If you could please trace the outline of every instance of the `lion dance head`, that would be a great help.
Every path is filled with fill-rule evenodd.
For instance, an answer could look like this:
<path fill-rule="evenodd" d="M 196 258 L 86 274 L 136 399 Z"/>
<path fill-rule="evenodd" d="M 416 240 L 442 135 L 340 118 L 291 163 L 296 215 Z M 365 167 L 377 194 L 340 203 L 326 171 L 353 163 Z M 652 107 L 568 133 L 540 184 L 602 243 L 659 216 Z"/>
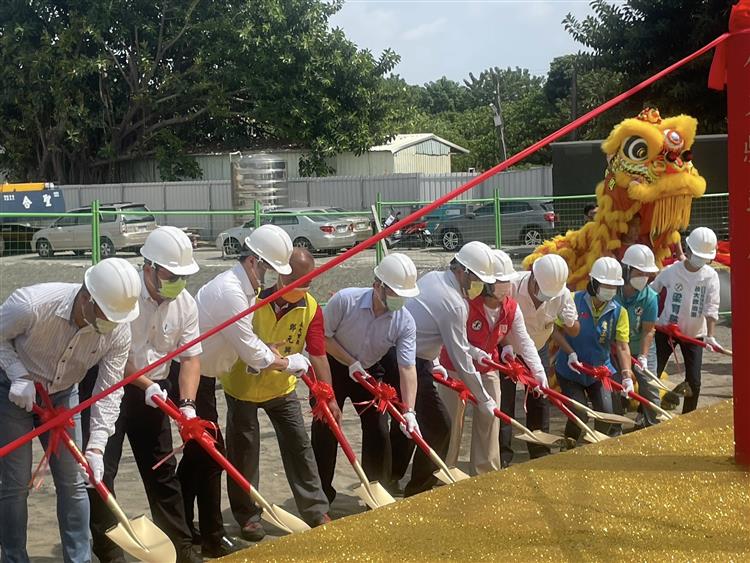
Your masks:
<path fill-rule="evenodd" d="M 680 239 L 679 231 L 688 228 L 693 198 L 702 197 L 707 184 L 693 164 L 691 149 L 697 129 L 697 119 L 684 115 L 662 119 L 657 109 L 647 107 L 635 118 L 626 119 L 616 126 L 601 146 L 608 162 L 604 178 L 595 188 L 598 209 L 595 219 L 576 231 L 571 231 L 543 243 L 523 263 L 527 267 L 543 254 L 556 253 L 566 259 L 570 270 L 569 285 L 578 289 L 585 287 L 592 264 L 598 257 L 610 255 L 620 258 L 627 246 L 636 243 L 647 244 L 653 249 L 658 265 L 671 254 L 671 246 Z"/>

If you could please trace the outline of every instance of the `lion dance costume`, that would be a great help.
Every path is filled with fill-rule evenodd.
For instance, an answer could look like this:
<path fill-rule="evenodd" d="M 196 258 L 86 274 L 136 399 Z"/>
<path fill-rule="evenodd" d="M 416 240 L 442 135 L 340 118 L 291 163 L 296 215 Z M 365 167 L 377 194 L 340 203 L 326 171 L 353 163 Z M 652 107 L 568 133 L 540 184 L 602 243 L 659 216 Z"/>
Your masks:
<path fill-rule="evenodd" d="M 595 187 L 598 209 L 595 219 L 576 231 L 571 231 L 543 243 L 523 263 L 527 268 L 543 254 L 556 253 L 563 257 L 568 264 L 570 272 L 568 283 L 571 288 L 583 289 L 588 281 L 588 275 L 593 262 L 601 256 L 612 255 L 619 259 L 629 244 L 641 243 L 652 247 L 659 266 L 672 254 L 672 246 L 680 240 L 679 231 L 687 228 L 690 218 L 692 200 L 704 195 L 706 183 L 692 163 L 691 147 L 696 133 L 697 119 L 684 115 L 662 119 L 657 109 L 646 108 L 635 118 L 626 119 L 614 128 L 602 146 L 608 162 L 604 180 Z"/>

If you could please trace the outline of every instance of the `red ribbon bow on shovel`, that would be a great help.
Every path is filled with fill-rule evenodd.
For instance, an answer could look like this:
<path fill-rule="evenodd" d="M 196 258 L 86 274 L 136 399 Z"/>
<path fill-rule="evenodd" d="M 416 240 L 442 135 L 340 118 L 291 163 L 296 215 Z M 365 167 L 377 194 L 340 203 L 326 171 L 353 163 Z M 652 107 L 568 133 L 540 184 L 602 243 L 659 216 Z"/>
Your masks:
<path fill-rule="evenodd" d="M 376 380 L 370 376 L 367 376 L 367 381 L 371 387 L 369 390 L 373 396 L 373 400 L 355 403 L 356 406 L 360 406 L 365 405 L 363 412 L 374 405 L 378 412 L 382 414 L 388 410 L 389 404 L 396 406 L 402 411 L 406 407 L 399 400 L 398 393 L 394 387 L 381 381 Z"/>
<path fill-rule="evenodd" d="M 314 419 L 320 421 L 327 422 L 328 403 L 334 399 L 335 395 L 333 389 L 330 384 L 308 377 L 305 383 L 309 383 L 310 393 L 315 399 L 315 404 L 312 408 L 312 414 Z"/>
<path fill-rule="evenodd" d="M 36 489 L 40 487 L 43 481 L 43 475 L 47 473 L 51 455 L 60 456 L 59 448 L 65 438 L 65 434 L 68 428 L 74 428 L 74 422 L 72 418 L 68 418 L 62 425 L 52 428 L 49 432 L 49 436 L 48 445 L 43 455 L 32 476 L 29 486 Z M 44 409 L 35 403 L 33 406 L 33 412 L 41 419 L 42 423 L 49 421 L 59 414 L 68 410 L 63 407 L 54 407 L 50 398 L 46 390 L 40 383 L 36 383 L 35 387 L 44 404 Z"/>
<path fill-rule="evenodd" d="M 151 469 L 155 469 L 172 457 L 183 450 L 185 446 L 189 441 L 194 440 L 204 446 L 209 445 L 213 447 L 217 441 L 218 427 L 216 423 L 196 417 L 188 419 L 177 408 L 170 399 L 166 403 L 180 415 L 180 420 L 176 419 L 178 426 L 178 430 L 183 443 L 156 463 Z"/>

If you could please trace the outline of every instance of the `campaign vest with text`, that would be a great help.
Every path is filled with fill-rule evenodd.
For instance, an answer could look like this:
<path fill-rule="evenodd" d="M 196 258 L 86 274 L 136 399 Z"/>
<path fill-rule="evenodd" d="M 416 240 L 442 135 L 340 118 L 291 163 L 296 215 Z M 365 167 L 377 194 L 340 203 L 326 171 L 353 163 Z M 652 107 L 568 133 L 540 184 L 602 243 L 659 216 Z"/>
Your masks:
<path fill-rule="evenodd" d="M 497 323 L 491 327 L 485 314 L 484 305 L 484 299 L 481 295 L 469 301 L 469 311 L 467 323 L 467 335 L 468 341 L 471 345 L 484 351 L 491 355 L 493 361 L 498 362 L 499 356 L 497 345 L 509 332 L 516 314 L 517 304 L 515 300 L 509 297 L 505 299 L 501 306 Z M 448 370 L 455 371 L 454 367 L 444 346 L 440 354 L 440 364 Z M 492 368 L 475 364 L 475 366 L 480 373 L 492 372 Z"/>
<path fill-rule="evenodd" d="M 278 345 L 278 351 L 283 357 L 296 353 L 301 353 L 304 349 L 307 332 L 318 308 L 316 300 L 308 293 L 305 297 L 305 305 L 296 306 L 277 319 L 273 303 L 269 303 L 255 311 L 252 322 L 254 332 L 267 345 Z M 269 368 L 255 372 L 239 359 L 228 373 L 221 377 L 222 386 L 227 394 L 236 399 L 252 402 L 263 402 L 289 394 L 296 388 L 297 378 L 289 373 Z"/>

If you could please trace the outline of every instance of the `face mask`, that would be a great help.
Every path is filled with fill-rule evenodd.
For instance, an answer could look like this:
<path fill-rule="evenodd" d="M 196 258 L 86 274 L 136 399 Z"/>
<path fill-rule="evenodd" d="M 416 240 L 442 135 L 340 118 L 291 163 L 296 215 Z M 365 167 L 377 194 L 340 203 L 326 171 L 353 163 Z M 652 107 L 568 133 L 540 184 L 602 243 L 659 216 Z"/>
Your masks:
<path fill-rule="evenodd" d="M 483 282 L 479 281 L 471 281 L 470 286 L 466 291 L 467 295 L 469 299 L 473 299 L 477 297 L 482 293 L 484 286 Z"/>
<path fill-rule="evenodd" d="M 397 311 L 403 307 L 405 303 L 405 298 L 401 296 L 391 296 L 386 294 L 385 298 L 386 306 L 388 310 L 393 312 Z"/>
<path fill-rule="evenodd" d="M 552 299 L 552 297 L 548 296 L 543 293 L 542 293 L 540 289 L 539 288 L 535 294 L 535 297 L 540 301 L 544 302 L 548 301 Z"/>
<path fill-rule="evenodd" d="M 600 287 L 597 293 L 597 297 L 604 302 L 608 302 L 615 298 L 617 292 L 616 288 L 610 288 Z"/>
<path fill-rule="evenodd" d="M 101 335 L 107 334 L 113 331 L 118 324 L 107 319 L 102 319 L 96 316 L 95 302 L 90 298 L 91 309 L 94 314 L 94 321 L 90 321 L 84 309 L 84 319 L 87 324 L 93 326 L 95 332 Z"/>
<path fill-rule="evenodd" d="M 180 278 L 174 281 L 159 280 L 160 282 L 158 293 L 163 299 L 171 300 L 176 299 L 186 286 L 186 281 L 184 278 Z"/>
<path fill-rule="evenodd" d="M 303 299 L 307 293 L 306 289 L 297 288 L 290 291 L 283 295 L 281 298 L 289 303 L 295 303 Z"/>
<path fill-rule="evenodd" d="M 692 255 L 688 260 L 696 269 L 699 269 L 706 265 L 710 262 L 709 260 Z"/>
<path fill-rule="evenodd" d="M 498 300 L 502 300 L 506 297 L 510 296 L 512 291 L 511 288 L 511 284 L 506 282 L 496 282 L 494 290 L 494 295 Z"/>
<path fill-rule="evenodd" d="M 637 277 L 631 277 L 629 282 L 632 287 L 638 291 L 642 291 L 648 283 L 648 277 L 639 276 Z"/>

